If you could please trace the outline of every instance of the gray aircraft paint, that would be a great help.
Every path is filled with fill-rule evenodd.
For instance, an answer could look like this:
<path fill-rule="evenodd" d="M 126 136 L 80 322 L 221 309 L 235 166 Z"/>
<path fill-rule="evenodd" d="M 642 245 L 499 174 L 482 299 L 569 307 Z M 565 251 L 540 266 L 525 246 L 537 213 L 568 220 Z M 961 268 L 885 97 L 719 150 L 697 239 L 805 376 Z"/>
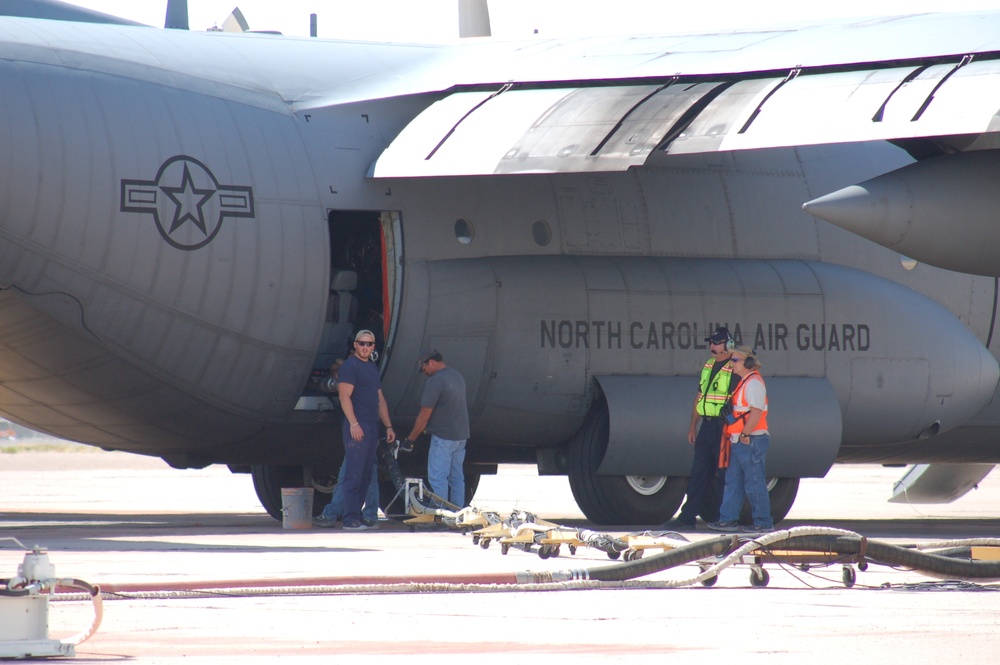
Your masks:
<path fill-rule="evenodd" d="M 890 84 L 939 54 L 999 49 L 993 20 L 941 19 L 974 33 L 912 17 L 878 26 L 838 26 L 858 51 L 829 51 L 807 31 L 675 39 L 470 44 L 447 48 L 346 43 L 0 19 L 0 221 L 0 361 L 3 367 L 0 409 L 18 423 L 103 447 L 158 455 L 181 467 L 208 463 L 333 466 L 336 412 L 296 411 L 320 344 L 331 276 L 330 219 L 355 210 L 381 221 L 390 263 L 390 325 L 382 360 L 386 394 L 400 423 L 412 420 L 418 387 L 413 359 L 428 342 L 442 348 L 468 380 L 478 462 L 521 461 L 568 445 L 606 382 L 614 431 L 604 474 L 678 473 L 683 457 L 664 455 L 650 431 L 669 433 L 673 451 L 691 409 L 679 396 L 707 357 L 698 337 L 717 322 L 738 326 L 743 341 L 758 344 L 777 393 L 813 394 L 824 435 L 810 448 L 806 419 L 788 419 L 789 435 L 803 445 L 793 456 L 774 455 L 782 474 L 821 475 L 833 460 L 997 462 L 997 420 L 992 402 L 1000 370 L 986 347 L 995 330 L 995 280 L 920 266 L 907 272 L 896 253 L 806 215 L 801 203 L 911 164 L 910 154 L 883 141 L 977 133 L 976 148 L 992 146 L 994 104 L 970 93 L 969 82 L 996 78 L 991 62 L 934 64 L 899 95 Z M 669 384 L 660 413 L 621 412 L 658 376 Z M 849 105 L 842 127 L 829 128 L 838 114 L 809 115 L 818 98 Z M 560 131 L 573 147 L 608 138 L 592 159 L 560 146 Z M 942 84 L 919 121 L 900 121 L 917 101 Z M 859 121 L 886 105 L 875 130 Z M 954 109 L 972 98 L 966 115 L 949 125 Z M 507 153 L 521 160 L 516 168 L 497 168 Z M 845 79 L 856 96 L 833 96 Z M 521 86 L 489 97 L 511 79 Z M 798 65 L 822 69 L 788 76 Z M 742 79 L 730 87 L 720 73 Z M 732 53 L 715 48 L 729 38 Z"/>

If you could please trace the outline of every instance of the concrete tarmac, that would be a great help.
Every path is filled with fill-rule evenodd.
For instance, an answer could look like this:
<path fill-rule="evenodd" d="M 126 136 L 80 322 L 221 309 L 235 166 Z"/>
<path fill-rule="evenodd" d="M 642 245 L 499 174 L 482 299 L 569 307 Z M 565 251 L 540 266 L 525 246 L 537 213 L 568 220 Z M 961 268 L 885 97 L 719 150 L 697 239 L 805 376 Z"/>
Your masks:
<path fill-rule="evenodd" d="M 585 590 L 523 591 L 507 585 L 416 589 L 402 585 L 320 594 L 304 591 L 289 596 L 218 590 L 209 597 L 186 597 L 182 594 L 107 594 L 101 629 L 77 648 L 75 661 L 89 663 L 238 663 L 290 660 L 297 662 L 401 662 L 424 656 L 439 662 L 625 662 L 647 657 L 677 656 L 683 662 L 751 659 L 777 663 L 889 662 L 893 663 L 992 662 L 1000 648 L 1000 594 L 991 583 L 955 584 L 872 564 L 849 590 L 841 584 L 841 565 L 801 569 L 768 564 L 769 586 L 752 588 L 747 566 L 725 569 L 714 587 L 631 588 L 621 585 Z M 223 467 L 178 472 L 155 459 L 70 446 L 0 454 L 0 535 L 47 548 L 58 575 L 101 585 L 191 586 L 223 580 L 270 580 L 283 585 L 302 578 L 387 577 L 395 581 L 453 579 L 507 580 L 517 571 L 560 571 L 617 565 L 603 553 L 587 548 L 548 559 L 513 549 L 504 557 L 495 544 L 486 551 L 456 532 L 418 529 L 383 522 L 378 530 L 354 533 L 327 529 L 289 530 L 262 513 L 248 476 L 231 474 Z M 891 543 L 1000 535 L 1000 473 L 986 478 L 978 490 L 948 506 L 910 506 L 885 503 L 902 469 L 839 465 L 824 479 L 803 481 L 795 506 L 782 527 L 818 524 L 850 530 Z M 520 508 L 570 526 L 591 528 L 575 506 L 565 478 L 537 477 L 532 467 L 504 466 L 498 476 L 483 478 L 475 504 L 503 513 Z M 84 599 L 51 602 L 50 635 L 61 640 L 89 625 L 93 609 Z M 0 578 L 14 576 L 25 552 L 10 541 L 0 541 Z M 646 584 L 693 577 L 699 569 L 691 564 L 639 579 Z M 693 540 L 718 535 L 701 530 L 687 536 Z"/>

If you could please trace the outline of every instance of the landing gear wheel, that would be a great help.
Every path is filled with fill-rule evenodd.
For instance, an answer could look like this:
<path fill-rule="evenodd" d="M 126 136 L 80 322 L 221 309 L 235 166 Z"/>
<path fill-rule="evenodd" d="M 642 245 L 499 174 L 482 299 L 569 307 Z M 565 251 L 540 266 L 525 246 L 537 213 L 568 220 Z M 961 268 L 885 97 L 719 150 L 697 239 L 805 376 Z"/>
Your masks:
<path fill-rule="evenodd" d="M 767 484 L 773 522 L 776 523 L 785 518 L 793 505 L 799 486 L 799 478 L 767 478 Z M 752 511 L 749 501 L 745 501 L 738 520 L 742 524 L 747 525 L 753 524 Z"/>
<path fill-rule="evenodd" d="M 686 492 L 688 479 L 684 477 L 638 476 L 598 476 L 597 471 L 603 460 L 609 442 L 610 420 L 606 401 L 602 398 L 593 405 L 583 425 L 569 444 L 569 482 L 576 502 L 589 520 L 598 524 L 618 525 L 635 524 L 663 524 L 675 514 Z"/>
<path fill-rule="evenodd" d="M 766 587 L 769 582 L 769 574 L 766 569 L 760 568 L 759 571 L 754 569 L 751 570 L 750 581 L 751 586 L 756 587 Z"/>
<path fill-rule="evenodd" d="M 843 568 L 842 577 L 843 583 L 846 588 L 851 588 L 855 585 L 856 581 L 856 574 L 853 568 L 850 566 L 845 565 Z"/>

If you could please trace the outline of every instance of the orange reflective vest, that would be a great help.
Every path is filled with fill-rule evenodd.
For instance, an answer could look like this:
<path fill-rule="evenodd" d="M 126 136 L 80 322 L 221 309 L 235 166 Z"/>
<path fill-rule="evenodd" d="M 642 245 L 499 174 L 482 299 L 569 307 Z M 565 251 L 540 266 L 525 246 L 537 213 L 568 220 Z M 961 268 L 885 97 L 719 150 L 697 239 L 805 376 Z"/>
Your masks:
<path fill-rule="evenodd" d="M 746 388 L 749 381 L 755 380 L 764 385 L 763 379 L 758 372 L 752 372 L 739 383 L 732 396 L 733 412 L 737 419 L 735 423 L 724 425 L 724 434 L 728 437 L 734 434 L 741 434 L 744 430 L 744 423 L 750 407 L 746 398 Z M 768 430 L 767 418 L 768 406 L 767 396 L 765 392 L 765 401 L 760 420 L 755 426 L 754 431 Z M 748 430 L 747 434 L 752 434 Z"/>
<path fill-rule="evenodd" d="M 732 376 L 732 364 L 727 362 L 716 374 L 714 378 L 710 375 L 715 363 L 715 358 L 710 358 L 703 367 L 700 378 L 699 389 L 701 396 L 697 404 L 698 415 L 705 417 L 717 417 L 729 397 L 730 387 Z"/>

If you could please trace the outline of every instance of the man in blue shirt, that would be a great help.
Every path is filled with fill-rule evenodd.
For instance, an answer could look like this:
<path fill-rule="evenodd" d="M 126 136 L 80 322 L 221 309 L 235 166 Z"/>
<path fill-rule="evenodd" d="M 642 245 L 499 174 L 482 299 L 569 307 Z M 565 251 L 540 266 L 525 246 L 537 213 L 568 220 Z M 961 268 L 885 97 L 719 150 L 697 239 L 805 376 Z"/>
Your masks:
<path fill-rule="evenodd" d="M 375 341 L 374 334 L 368 330 L 361 330 L 355 335 L 354 350 L 339 370 L 338 393 L 343 415 L 342 430 L 345 449 L 344 500 L 343 526 L 344 530 L 360 530 L 368 528 L 361 520 L 362 490 L 368 488 L 375 465 L 375 459 L 379 436 L 378 423 L 385 425 L 387 442 L 392 443 L 396 437 L 391 424 L 387 405 L 381 389 L 379 369 L 371 359 Z"/>
<path fill-rule="evenodd" d="M 346 459 L 341 464 L 336 483 L 330 500 L 321 513 L 312 520 L 314 526 L 329 528 L 335 527 L 344 512 L 344 502 L 343 491 L 347 468 Z M 377 528 L 378 519 L 379 499 L 378 474 L 375 470 L 372 475 L 364 501 L 361 514 L 363 523 L 370 528 Z M 335 381 L 339 381 L 339 370 L 345 361 L 337 358 L 330 369 L 330 375 Z"/>

